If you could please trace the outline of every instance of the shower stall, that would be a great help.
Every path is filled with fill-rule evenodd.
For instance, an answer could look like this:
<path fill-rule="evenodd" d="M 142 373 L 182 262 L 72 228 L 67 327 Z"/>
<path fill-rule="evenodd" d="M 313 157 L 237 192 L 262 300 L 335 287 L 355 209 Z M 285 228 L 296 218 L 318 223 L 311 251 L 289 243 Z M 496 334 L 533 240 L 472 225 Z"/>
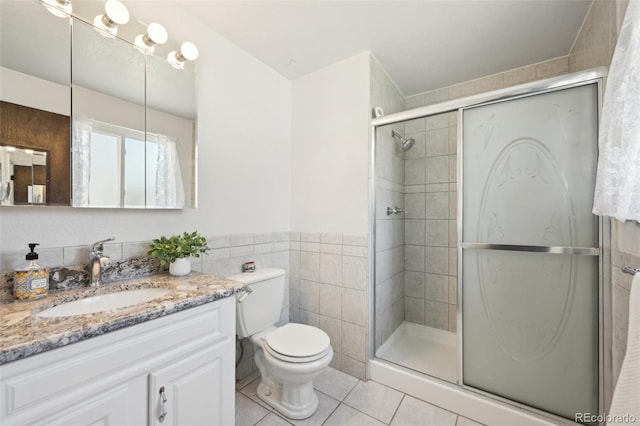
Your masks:
<path fill-rule="evenodd" d="M 374 119 L 371 176 L 373 254 L 372 265 L 373 284 L 370 355 L 376 372 L 388 366 L 410 380 L 418 378 L 443 389 L 504 405 L 553 421 L 575 420 L 580 413 L 604 413 L 610 363 L 609 354 L 604 351 L 610 314 L 605 308 L 609 295 L 602 245 L 609 225 L 591 213 L 596 170 L 599 105 L 605 72 L 601 69 L 563 76 L 421 108 Z"/>

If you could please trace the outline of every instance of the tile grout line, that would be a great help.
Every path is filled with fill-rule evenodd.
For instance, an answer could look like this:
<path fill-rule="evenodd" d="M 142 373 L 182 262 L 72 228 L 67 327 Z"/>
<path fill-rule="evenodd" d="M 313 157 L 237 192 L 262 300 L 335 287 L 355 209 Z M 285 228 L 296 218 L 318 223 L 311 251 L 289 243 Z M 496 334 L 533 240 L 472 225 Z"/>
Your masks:
<path fill-rule="evenodd" d="M 382 423 L 389 425 L 391 423 L 386 423 L 383 421 L 374 416 L 363 411 L 356 407 L 352 406 L 347 403 L 343 402 L 342 404 L 371 418 Z M 357 383 L 349 394 L 356 388 L 358 384 L 362 383 L 366 383 L 365 381 L 359 380 L 359 382 Z M 402 394 L 402 397 L 400 402 L 403 402 L 402 401 L 406 395 L 405 393 L 397 390 L 396 391 Z M 398 406 L 394 412 L 392 419 L 400 405 L 399 403 Z M 346 401 L 348 394 L 345 398 L 345 402 Z M 386 387 L 388 386 L 385 385 L 381 385 Z M 389 387 L 391 389 L 396 390 L 394 389 Z M 373 382 L 376 383 L 378 382 Z"/>
<path fill-rule="evenodd" d="M 271 411 L 267 411 L 267 413 L 254 424 L 254 426 L 261 422 L 264 419 L 271 413 Z"/>
<path fill-rule="evenodd" d="M 336 405 L 336 406 L 327 417 L 321 424 L 322 425 L 324 425 L 332 416 L 338 409 L 343 403 L 341 402 L 343 401 L 339 401 L 338 405 Z"/>
<path fill-rule="evenodd" d="M 267 412 L 254 423 L 253 422 L 253 426 L 255 426 L 267 416 L 272 412 L 259 404 L 251 398 L 246 395 L 243 394 L 238 391 L 236 391 L 235 396 L 236 400 L 239 394 L 246 398 L 248 400 L 252 403 L 261 408 L 267 411 Z M 237 412 L 236 415 L 237 417 Z M 234 421 L 235 423 L 235 418 Z"/>
<path fill-rule="evenodd" d="M 391 419 L 388 424 L 391 425 L 400 408 L 401 405 L 407 395 L 404 392 L 402 396 L 402 397 L 391 418 Z"/>
<path fill-rule="evenodd" d="M 343 404 L 346 405 L 346 406 L 366 416 L 386 425 L 389 425 L 389 423 L 386 423 L 383 421 L 374 416 L 363 411 L 358 408 L 352 406 L 346 403 Z M 403 393 L 403 397 L 404 399 L 404 395 Z"/>
<path fill-rule="evenodd" d="M 283 420 L 288 424 L 294 426 L 294 424 L 289 421 L 290 419 L 285 418 L 285 417 L 274 409 L 270 412 L 273 413 L 278 417 Z M 303 420 L 305 420 L 304 418 Z"/>

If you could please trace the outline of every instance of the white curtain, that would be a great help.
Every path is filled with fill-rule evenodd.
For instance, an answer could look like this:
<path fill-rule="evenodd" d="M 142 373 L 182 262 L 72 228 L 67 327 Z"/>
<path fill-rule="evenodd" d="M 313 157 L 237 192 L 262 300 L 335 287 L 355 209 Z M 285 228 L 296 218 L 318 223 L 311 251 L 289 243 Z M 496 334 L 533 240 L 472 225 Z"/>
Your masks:
<path fill-rule="evenodd" d="M 74 117 L 72 123 L 72 205 L 76 207 L 88 207 L 90 203 L 89 193 L 91 158 L 91 134 L 93 126 L 93 119 L 78 118 Z"/>
<path fill-rule="evenodd" d="M 622 221 L 629 220 L 640 221 L 640 0 L 630 0 L 626 12 L 610 68 L 604 99 L 599 136 L 600 156 L 598 166 L 593 213 L 599 215 L 614 217 Z"/>
<path fill-rule="evenodd" d="M 178 154 L 177 149 L 177 139 L 166 135 L 157 135 L 158 151 L 158 159 L 156 177 L 156 207 L 175 208 L 183 208 L 185 204 L 185 194 Z"/>

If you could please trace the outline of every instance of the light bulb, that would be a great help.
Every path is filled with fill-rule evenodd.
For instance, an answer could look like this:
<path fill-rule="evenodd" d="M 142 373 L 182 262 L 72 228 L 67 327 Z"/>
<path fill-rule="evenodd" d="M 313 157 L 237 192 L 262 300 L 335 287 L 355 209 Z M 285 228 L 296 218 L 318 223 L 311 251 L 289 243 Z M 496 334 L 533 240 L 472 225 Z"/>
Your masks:
<path fill-rule="evenodd" d="M 180 51 L 177 52 L 175 51 L 170 52 L 167 58 L 168 62 L 176 69 L 183 69 L 185 64 L 186 60 L 193 60 L 197 59 L 199 53 L 197 48 L 194 43 L 188 42 L 182 43 Z"/>
<path fill-rule="evenodd" d="M 105 10 L 107 18 L 117 25 L 124 25 L 129 21 L 130 17 L 129 13 L 126 7 L 120 1 L 116 0 L 108 0 L 105 4 Z"/>
<path fill-rule="evenodd" d="M 184 67 L 184 60 L 179 60 L 178 57 L 178 53 L 180 52 L 172 51 L 168 55 L 167 59 L 168 63 L 172 66 L 177 69 L 183 69 Z"/>
<path fill-rule="evenodd" d="M 72 6 L 70 0 L 41 0 L 46 9 L 52 14 L 57 17 L 63 18 L 67 18 L 71 15 L 72 11 Z"/>
<path fill-rule="evenodd" d="M 153 53 L 156 44 L 164 44 L 168 39 L 168 34 L 165 28 L 161 24 L 155 23 L 151 23 L 147 28 L 147 33 L 136 36 L 134 45 L 143 51 L 147 51 L 149 53 Z"/>
<path fill-rule="evenodd" d="M 130 16 L 126 7 L 118 0 L 108 0 L 105 4 L 105 13 L 101 15 L 97 15 L 94 19 L 93 23 L 95 28 L 100 31 L 101 34 L 110 37 L 115 37 L 117 34 L 117 29 L 118 25 L 125 25 L 129 20 Z"/>
<path fill-rule="evenodd" d="M 190 42 L 184 42 L 181 46 L 180 52 L 185 59 L 188 60 L 194 61 L 198 56 L 199 52 L 195 44 Z"/>
<path fill-rule="evenodd" d="M 106 18 L 105 15 L 97 15 L 94 19 L 93 23 L 95 28 L 99 31 L 100 34 L 109 37 L 115 37 L 117 34 L 117 26 L 108 26 L 105 22 Z"/>
<path fill-rule="evenodd" d="M 161 24 L 157 23 L 152 23 L 148 25 L 147 32 L 148 37 L 153 43 L 158 44 L 163 44 L 167 42 L 168 38 L 168 34 L 165 28 Z"/>

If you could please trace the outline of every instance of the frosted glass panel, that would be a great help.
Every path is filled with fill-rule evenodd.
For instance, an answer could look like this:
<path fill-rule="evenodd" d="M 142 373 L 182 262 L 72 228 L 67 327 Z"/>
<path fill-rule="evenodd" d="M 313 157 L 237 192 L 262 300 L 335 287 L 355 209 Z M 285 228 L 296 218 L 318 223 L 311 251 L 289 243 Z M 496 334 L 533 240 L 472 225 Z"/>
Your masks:
<path fill-rule="evenodd" d="M 564 255 L 483 250 L 463 250 L 464 289 L 463 293 L 464 339 L 463 371 L 465 384 L 550 412 L 572 419 L 575 413 L 597 413 L 598 405 L 598 308 L 597 269 L 598 258 L 594 256 Z"/>
<path fill-rule="evenodd" d="M 598 336 L 598 256 L 481 249 L 477 247 L 462 250 L 463 382 L 467 385 L 573 420 L 575 413 L 598 413 Z M 597 155 L 597 84 L 583 86 L 471 108 L 463 111 L 463 206 L 463 225 L 462 242 L 520 246 L 599 247 L 599 224 L 597 216 L 591 214 Z"/>
<path fill-rule="evenodd" d="M 583 86 L 465 110 L 463 130 L 464 144 L 463 157 L 464 201 L 463 241 L 502 244 L 522 244 L 548 246 L 596 247 L 598 243 L 598 218 L 591 213 L 597 156 L 597 85 Z"/>

